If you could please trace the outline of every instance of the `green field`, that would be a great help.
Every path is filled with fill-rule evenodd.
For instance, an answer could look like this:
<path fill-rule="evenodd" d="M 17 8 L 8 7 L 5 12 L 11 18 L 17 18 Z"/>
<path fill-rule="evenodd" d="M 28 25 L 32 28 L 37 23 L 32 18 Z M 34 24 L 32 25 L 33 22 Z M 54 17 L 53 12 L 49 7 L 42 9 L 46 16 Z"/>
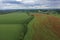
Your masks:
<path fill-rule="evenodd" d="M 30 19 L 28 19 L 30 16 L 27 15 L 26 13 L 19 13 L 19 12 L 9 13 L 9 14 L 0 15 L 0 40 L 23 40 L 24 37 L 24 33 L 26 33 L 26 30 L 27 30 L 26 27 L 27 27 L 27 24 L 24 24 L 29 22 L 28 20 L 30 20 Z M 27 21 L 27 22 L 26 21 Z M 25 30 L 26 29 L 26 30 Z"/>
<path fill-rule="evenodd" d="M 11 24 L 17 24 L 21 23 L 29 17 L 26 13 L 20 13 L 16 12 L 18 13 L 12 13 L 8 14 L 0 15 L 0 23 L 2 24 L 6 23 L 9 24 L 13 23 Z"/>
<path fill-rule="evenodd" d="M 38 22 L 39 23 L 34 16 L 34 18 L 32 18 L 32 16 L 27 14 L 27 13 L 13 12 L 14 13 L 3 14 L 5 15 L 0 15 L 0 40 L 32 40 L 32 39 L 34 35 L 36 30 L 34 30 L 32 25 L 34 24 L 32 23 L 37 24 L 37 25 L 34 26 L 38 27 Z M 40 33 L 42 38 L 45 38 L 42 40 L 46 39 L 44 40 L 49 40 L 47 39 L 52 40 L 59 40 L 53 33 L 54 32 L 52 32 L 47 28 L 43 27 L 45 28 L 41 27 L 40 26 L 40 31 L 37 31 L 42 33 Z M 45 18 L 45 16 L 41 16 L 41 21 L 40 22 L 44 20 Z M 60 17 L 60 15 L 56 14 L 58 15 L 55 14 L 52 14 L 52 16 L 55 16 Z M 50 31 L 48 32 L 45 31 Z M 25 35 L 23 34 L 26 33 Z M 40 25 L 41 25 L 42 24 L 40 24 Z M 49 34 L 50 34 L 50 35 L 49 36 Z M 52 34 L 52 37 L 51 35 Z"/>
<path fill-rule="evenodd" d="M 22 24 L 0 24 L 0 40 L 17 40 L 21 39 L 23 35 L 22 36 L 24 27 Z M 20 38 L 20 36 L 21 36 L 21 37 Z"/>

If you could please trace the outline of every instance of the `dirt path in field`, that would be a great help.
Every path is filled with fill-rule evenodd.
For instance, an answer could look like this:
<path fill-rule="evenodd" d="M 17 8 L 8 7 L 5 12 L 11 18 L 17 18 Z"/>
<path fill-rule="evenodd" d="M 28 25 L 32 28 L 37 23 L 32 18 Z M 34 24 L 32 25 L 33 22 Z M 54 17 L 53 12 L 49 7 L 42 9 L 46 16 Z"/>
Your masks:
<path fill-rule="evenodd" d="M 35 18 L 36 19 L 32 26 L 35 31 L 35 35 L 34 33 L 32 40 L 60 40 L 60 18 L 57 18 L 57 17 L 44 14 L 33 14 L 33 15 Z"/>

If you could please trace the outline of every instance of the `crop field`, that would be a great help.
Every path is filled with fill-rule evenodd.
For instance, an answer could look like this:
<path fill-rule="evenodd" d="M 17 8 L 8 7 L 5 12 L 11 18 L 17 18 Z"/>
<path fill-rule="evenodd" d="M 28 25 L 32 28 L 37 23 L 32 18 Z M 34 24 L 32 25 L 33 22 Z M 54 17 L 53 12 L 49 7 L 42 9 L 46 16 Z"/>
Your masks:
<path fill-rule="evenodd" d="M 34 18 L 28 25 L 28 32 L 25 38 L 25 40 L 60 40 L 60 17 L 59 19 L 58 15 L 53 15 L 41 14 L 33 14 Z"/>
<path fill-rule="evenodd" d="M 12 13 L 8 14 L 0 15 L 0 23 L 7 23 L 5 24 L 9 23 L 16 24 L 22 23 L 22 21 L 23 21 L 29 17 L 26 13 L 21 13 L 15 12 L 17 13 Z"/>
<path fill-rule="evenodd" d="M 60 40 L 60 15 L 56 14 L 58 15 L 54 14 L 49 15 L 45 14 L 35 14 L 37 13 L 29 15 L 27 13 L 13 12 L 15 13 L 10 13 L 2 15 L 0 15 L 0 40 Z"/>
<path fill-rule="evenodd" d="M 24 27 L 22 24 L 0 24 L 0 40 L 19 40 L 19 39 Z"/>
<path fill-rule="evenodd" d="M 28 23 L 29 21 L 27 21 L 27 18 L 29 20 L 30 18 L 29 17 L 31 16 L 29 16 L 26 13 L 19 13 L 19 12 L 15 12 L 15 13 L 9 13 L 9 14 L 0 15 L 0 40 L 22 40 L 24 38 L 24 35 L 26 33 L 27 30 L 25 26 L 27 26 L 27 24 L 26 23 Z M 31 17 L 32 18 L 32 17 Z M 29 18 L 29 19 L 28 18 Z M 27 21 L 27 22 L 26 21 Z"/>

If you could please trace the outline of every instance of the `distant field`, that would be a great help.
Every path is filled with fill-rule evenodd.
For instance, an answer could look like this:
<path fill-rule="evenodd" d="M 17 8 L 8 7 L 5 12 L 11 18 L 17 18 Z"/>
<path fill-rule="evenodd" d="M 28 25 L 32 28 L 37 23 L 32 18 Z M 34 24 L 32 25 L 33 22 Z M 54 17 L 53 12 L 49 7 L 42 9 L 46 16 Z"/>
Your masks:
<path fill-rule="evenodd" d="M 22 13 L 16 12 L 15 13 L 11 13 L 2 15 L 0 15 L 0 25 L 1 23 L 4 24 L 5 23 L 9 24 L 13 23 L 11 24 L 17 24 L 21 23 L 29 17 L 26 13 Z"/>
<path fill-rule="evenodd" d="M 60 14 L 51 14 L 51 16 L 55 16 L 60 18 Z"/>

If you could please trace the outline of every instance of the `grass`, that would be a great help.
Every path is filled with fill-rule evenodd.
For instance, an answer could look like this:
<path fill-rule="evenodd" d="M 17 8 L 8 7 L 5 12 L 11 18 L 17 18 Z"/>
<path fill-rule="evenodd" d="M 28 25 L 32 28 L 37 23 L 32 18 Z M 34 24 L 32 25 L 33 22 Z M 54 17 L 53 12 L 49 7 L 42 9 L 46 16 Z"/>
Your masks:
<path fill-rule="evenodd" d="M 25 13 L 14 12 L 14 13 L 7 14 L 1 15 L 0 16 L 0 33 L 1 31 L 0 36 L 0 40 L 23 40 L 24 38 L 24 33 L 25 35 L 27 28 L 26 30 L 27 26 L 27 25 L 30 21 L 31 19 L 32 21 L 33 17 L 29 16 Z M 25 24 L 26 24 L 26 25 L 25 26 Z"/>
<path fill-rule="evenodd" d="M 28 28 L 26 36 L 25 35 L 24 40 L 32 40 L 32 39 L 34 32 L 34 28 L 33 30 L 32 25 L 35 19 L 31 20 L 27 26 Z"/>
<path fill-rule="evenodd" d="M 23 35 L 22 36 L 24 27 L 22 24 L 0 24 L 0 40 L 17 40 L 21 39 Z M 20 35 L 21 35 L 21 36 L 20 37 Z"/>
<path fill-rule="evenodd" d="M 34 17 L 33 20 L 31 19 L 32 17 L 27 15 L 26 13 L 15 12 L 13 13 L 8 14 L 0 15 L 0 33 L 1 31 L 0 36 L 0 40 L 60 40 L 60 39 L 50 28 L 54 26 L 50 25 L 50 24 L 49 20 L 51 20 L 50 18 L 48 21 L 48 16 L 46 15 L 40 14 L 42 15 L 38 14 L 31 14 L 35 16 Z M 55 16 L 60 18 L 60 17 L 57 13 L 57 15 L 53 14 L 49 16 Z M 24 32 L 26 32 L 25 28 L 27 27 L 27 33 L 25 35 L 24 37 Z M 24 27 L 24 22 L 26 25 Z M 30 17 L 30 19 L 28 18 Z M 27 25 L 27 23 L 28 23 L 28 24 Z"/>
<path fill-rule="evenodd" d="M 26 13 L 20 13 L 16 12 L 18 13 L 13 13 L 2 15 L 0 15 L 0 24 L 5 24 L 3 23 L 9 24 L 13 23 L 11 24 L 17 24 L 21 23 L 29 17 Z"/>
<path fill-rule="evenodd" d="M 60 18 L 60 14 L 50 14 L 51 16 L 55 16 L 59 18 Z"/>

